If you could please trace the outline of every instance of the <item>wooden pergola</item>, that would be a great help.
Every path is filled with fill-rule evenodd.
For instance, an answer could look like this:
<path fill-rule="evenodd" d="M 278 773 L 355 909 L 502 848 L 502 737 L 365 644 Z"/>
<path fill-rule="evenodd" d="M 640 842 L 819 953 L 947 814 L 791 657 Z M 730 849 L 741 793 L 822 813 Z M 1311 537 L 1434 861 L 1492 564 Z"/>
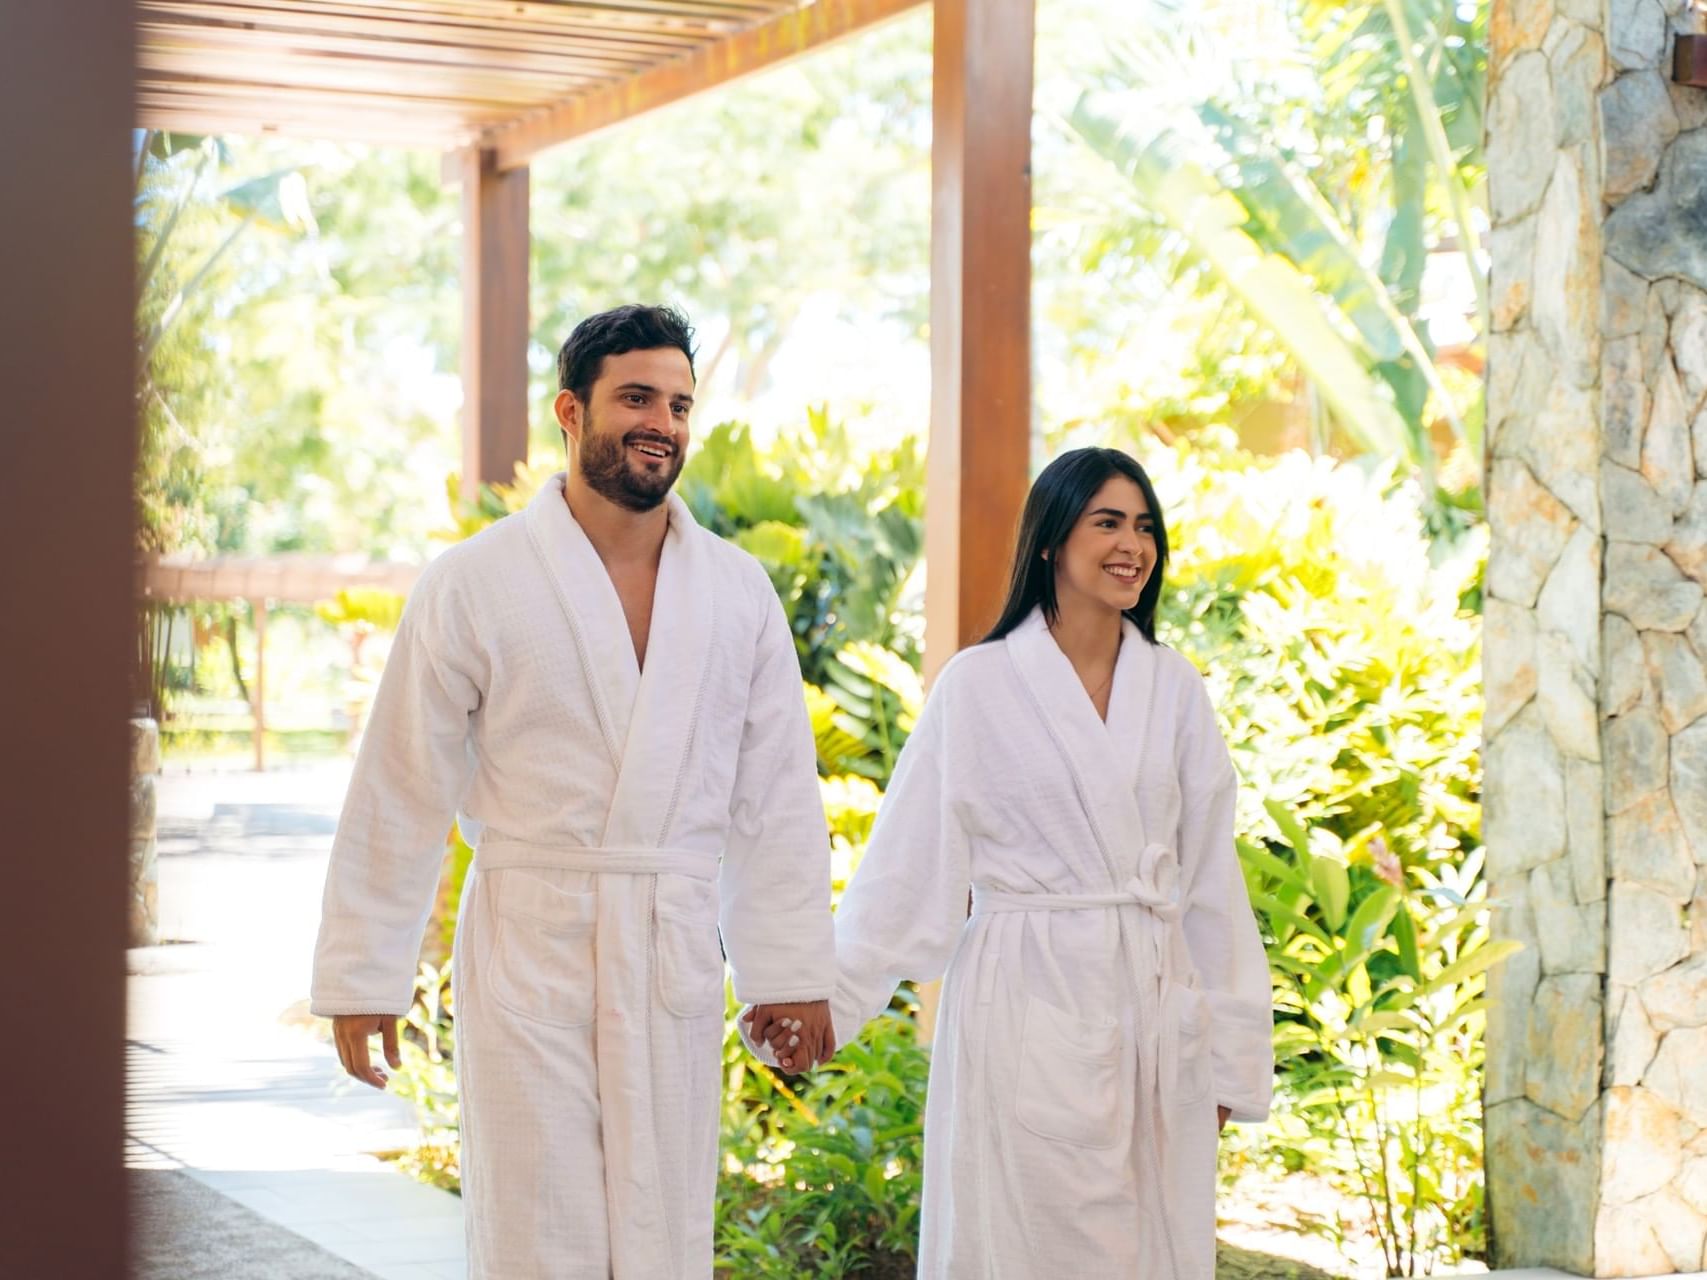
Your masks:
<path fill-rule="evenodd" d="M 179 555 L 145 560 L 139 575 L 138 602 L 184 604 L 200 601 L 244 601 L 252 608 L 255 633 L 255 660 L 249 695 L 254 722 L 251 744 L 256 772 L 266 769 L 266 662 L 268 611 L 270 603 L 313 604 L 336 596 L 343 590 L 369 588 L 406 596 L 420 574 L 420 565 L 371 561 L 360 555 L 319 555 L 297 553 L 258 557 L 217 557 L 197 559 Z"/>
<path fill-rule="evenodd" d="M 14 553 L 0 561 L 6 599 L 29 604 L 8 619 L 10 788 L 28 801 L 11 811 L 13 917 L 0 937 L 0 963 L 30 977 L 12 992 L 15 1018 L 53 1052 L 16 1055 L 9 1069 L 18 1107 L 8 1136 L 24 1153 L 0 1225 L 0 1272 L 119 1280 L 128 1273 L 123 1113 L 130 681 L 134 660 L 134 128 L 139 124 L 441 144 L 469 176 L 470 444 L 476 475 L 497 475 L 520 442 L 527 154 L 862 29 L 906 6 L 833 0 L 808 5 L 748 2 L 497 3 L 493 0 L 231 0 L 81 0 L 76 4 L 0 4 L 0 113 L 16 123 L 0 205 L 9 295 L 28 303 L 0 309 L 0 364 L 16 429 L 0 434 L 1 522 Z M 937 0 L 933 332 L 935 371 L 931 458 L 932 654 L 939 659 L 993 610 L 1001 583 L 989 550 L 1004 545 L 1028 477 L 1030 399 L 1027 315 L 1032 0 Z"/>
<path fill-rule="evenodd" d="M 464 485 L 509 479 L 527 444 L 529 162 L 538 154 L 859 33 L 920 5 L 918 0 L 138 0 L 137 103 L 144 126 L 202 133 L 270 133 L 441 148 L 446 178 L 462 183 L 465 293 L 463 467 Z M 1030 149 L 1034 0 L 935 0 L 931 335 L 933 380 L 929 451 L 927 650 L 932 669 L 994 621 L 1005 579 L 1003 558 L 1029 479 L 1031 428 L 1029 311 Z"/>

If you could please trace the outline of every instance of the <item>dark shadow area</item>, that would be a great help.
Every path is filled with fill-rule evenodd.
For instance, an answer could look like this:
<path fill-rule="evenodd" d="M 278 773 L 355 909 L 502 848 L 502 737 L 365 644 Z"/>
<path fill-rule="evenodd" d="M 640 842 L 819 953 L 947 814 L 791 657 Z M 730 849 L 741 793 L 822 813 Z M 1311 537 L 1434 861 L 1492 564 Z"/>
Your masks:
<path fill-rule="evenodd" d="M 176 1170 L 132 1170 L 128 1174 L 133 1236 L 133 1280 L 231 1280 L 238 1277 L 264 1277 L 268 1280 L 370 1280 L 369 1274 Z"/>
<path fill-rule="evenodd" d="M 1217 1251 L 1216 1280 L 1342 1280 L 1342 1278 L 1295 1261 L 1275 1256 L 1234 1247 L 1220 1242 Z"/>

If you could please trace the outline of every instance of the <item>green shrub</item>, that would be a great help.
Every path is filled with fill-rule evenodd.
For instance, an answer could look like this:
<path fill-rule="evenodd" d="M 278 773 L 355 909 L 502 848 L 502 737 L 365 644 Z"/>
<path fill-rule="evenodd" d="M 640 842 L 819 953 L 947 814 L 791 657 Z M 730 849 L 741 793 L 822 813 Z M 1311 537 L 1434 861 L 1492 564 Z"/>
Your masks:
<path fill-rule="evenodd" d="M 724 1162 L 717 1195 L 716 1249 L 719 1276 L 782 1280 L 805 1276 L 911 1277 L 914 1273 L 922 1171 L 923 1109 L 929 1057 L 905 1008 L 911 995 L 903 988 L 900 1010 L 879 1018 L 823 1068 L 803 1077 L 786 1078 L 752 1059 L 733 1030 L 726 1039 L 722 1148 Z"/>
<path fill-rule="evenodd" d="M 1269 954 L 1277 1015 L 1278 1086 L 1274 1119 L 1254 1140 L 1235 1139 L 1228 1164 L 1257 1159 L 1316 1172 L 1362 1206 L 1393 1273 L 1407 1275 L 1483 1253 L 1480 1092 L 1485 971 L 1510 949 L 1490 943 L 1479 831 L 1479 585 L 1486 535 L 1477 527 L 1453 545 L 1429 540 L 1414 488 L 1394 485 L 1389 473 L 1295 455 L 1264 463 L 1235 454 L 1206 458 L 1200 448 L 1148 458 L 1178 551 L 1163 606 L 1162 631 L 1202 667 L 1242 777 L 1238 846 Z M 1332 1234 L 1350 1224 L 1314 1222 Z"/>

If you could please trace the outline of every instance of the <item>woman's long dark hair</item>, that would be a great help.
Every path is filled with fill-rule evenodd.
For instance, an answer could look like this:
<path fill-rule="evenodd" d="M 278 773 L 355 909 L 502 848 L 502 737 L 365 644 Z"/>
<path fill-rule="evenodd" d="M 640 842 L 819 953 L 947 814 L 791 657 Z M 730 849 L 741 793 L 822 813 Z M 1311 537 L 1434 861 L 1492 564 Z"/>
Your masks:
<path fill-rule="evenodd" d="M 1155 528 L 1156 559 L 1134 608 L 1123 611 L 1146 639 L 1155 644 L 1155 615 L 1169 551 L 1163 515 L 1151 481 L 1141 465 L 1128 454 L 1113 448 L 1091 447 L 1066 452 L 1045 467 L 1033 484 L 1023 509 L 1007 596 L 1000 618 L 982 642 L 1003 639 L 1040 605 L 1047 621 L 1053 623 L 1058 615 L 1054 561 L 1086 507 L 1103 484 L 1116 474 L 1132 480 L 1142 492 Z"/>

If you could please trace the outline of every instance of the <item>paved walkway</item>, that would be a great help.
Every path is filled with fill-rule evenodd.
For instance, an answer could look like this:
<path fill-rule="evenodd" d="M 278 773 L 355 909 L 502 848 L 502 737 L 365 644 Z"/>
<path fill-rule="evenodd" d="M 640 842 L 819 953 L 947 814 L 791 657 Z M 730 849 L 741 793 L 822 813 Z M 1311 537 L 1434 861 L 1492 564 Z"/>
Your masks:
<path fill-rule="evenodd" d="M 348 764 L 318 765 L 261 774 L 170 770 L 159 783 L 161 946 L 132 952 L 129 985 L 127 1162 L 135 1169 L 179 1173 L 180 1179 L 132 1176 L 138 1188 L 138 1239 L 145 1244 L 143 1280 L 183 1280 L 186 1259 L 222 1252 L 219 1244 L 255 1231 L 257 1223 L 243 1214 L 210 1215 L 196 1187 L 219 1195 L 256 1215 L 261 1234 L 255 1239 L 273 1260 L 207 1272 L 227 1276 L 378 1276 L 379 1280 L 459 1280 L 465 1274 L 460 1200 L 406 1178 L 370 1154 L 407 1145 L 415 1133 L 414 1118 L 407 1103 L 353 1084 L 305 1012 L 311 956 L 326 858 L 348 774 Z M 284 1268 L 278 1251 L 306 1241 L 296 1269 Z M 191 1238 L 173 1244 L 174 1224 Z"/>

